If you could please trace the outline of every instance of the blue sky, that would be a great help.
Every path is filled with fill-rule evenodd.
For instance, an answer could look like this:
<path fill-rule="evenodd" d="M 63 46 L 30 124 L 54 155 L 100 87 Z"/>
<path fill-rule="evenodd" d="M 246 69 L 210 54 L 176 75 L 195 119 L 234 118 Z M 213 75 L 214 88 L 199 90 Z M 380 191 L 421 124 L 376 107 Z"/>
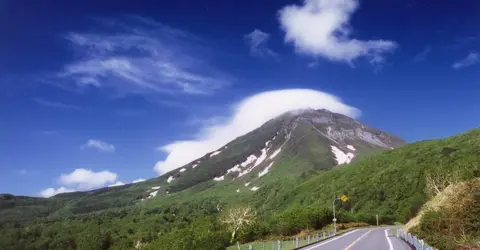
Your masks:
<path fill-rule="evenodd" d="M 59 192 L 89 189 L 154 177 L 180 165 L 179 158 L 188 159 L 210 151 L 233 136 L 251 129 L 273 115 L 290 107 L 325 107 L 357 117 L 364 123 L 398 135 L 411 142 L 420 140 L 450 136 L 476 127 L 480 124 L 480 29 L 480 3 L 474 0 L 454 1 L 280 1 L 185 1 L 178 2 L 138 1 L 10 1 L 0 2 L 0 185 L 0 193 L 48 196 Z M 298 99 L 312 101 L 306 104 L 297 104 Z M 257 118 L 248 118 L 249 111 L 255 113 Z M 302 92 L 291 89 L 310 89 Z M 292 105 L 279 105 L 283 101 Z"/>

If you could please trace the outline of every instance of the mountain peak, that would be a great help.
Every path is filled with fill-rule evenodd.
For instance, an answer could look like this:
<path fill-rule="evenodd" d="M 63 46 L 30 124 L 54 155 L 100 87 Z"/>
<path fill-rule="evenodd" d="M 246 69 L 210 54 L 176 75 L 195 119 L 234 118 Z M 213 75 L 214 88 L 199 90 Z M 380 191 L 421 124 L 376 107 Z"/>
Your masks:
<path fill-rule="evenodd" d="M 380 130 L 363 124 L 359 121 L 344 115 L 332 112 L 326 109 L 299 109 L 287 112 L 267 122 L 258 128 L 244 135 L 237 138 L 218 149 L 207 154 L 187 164 L 167 173 L 160 178 L 165 180 L 169 193 L 176 192 L 210 181 L 214 183 L 229 183 L 233 185 L 251 183 L 254 187 L 261 188 L 262 184 L 272 176 L 278 176 L 307 171 L 329 170 L 338 165 L 346 164 L 379 151 L 392 149 L 405 144 L 403 140 Z"/>

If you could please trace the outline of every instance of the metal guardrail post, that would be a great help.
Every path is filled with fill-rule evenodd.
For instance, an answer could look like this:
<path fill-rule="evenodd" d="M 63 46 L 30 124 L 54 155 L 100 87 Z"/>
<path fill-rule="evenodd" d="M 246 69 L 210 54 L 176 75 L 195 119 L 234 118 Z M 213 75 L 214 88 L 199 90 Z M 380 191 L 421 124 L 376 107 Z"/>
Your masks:
<path fill-rule="evenodd" d="M 397 230 L 397 237 L 401 238 L 402 239 L 411 245 L 416 249 L 414 250 L 434 250 L 434 248 L 430 246 L 428 246 L 423 239 L 421 239 L 416 236 L 406 232 L 402 230 Z"/>

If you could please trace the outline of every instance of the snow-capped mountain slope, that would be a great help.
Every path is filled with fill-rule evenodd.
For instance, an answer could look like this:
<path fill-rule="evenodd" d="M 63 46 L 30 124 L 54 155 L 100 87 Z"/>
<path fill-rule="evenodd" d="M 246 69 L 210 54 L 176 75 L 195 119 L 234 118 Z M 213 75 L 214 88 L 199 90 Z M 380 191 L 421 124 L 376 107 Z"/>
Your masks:
<path fill-rule="evenodd" d="M 236 182 L 241 183 L 254 182 L 272 175 L 280 175 L 310 170 L 318 171 L 330 169 L 338 165 L 346 164 L 379 151 L 392 149 L 405 144 L 402 139 L 366 125 L 352 118 L 325 110 L 316 110 L 308 109 L 291 111 L 271 120 L 248 134 L 239 137 L 220 148 L 184 166 L 163 175 L 160 179 L 165 179 L 168 185 L 165 189 L 171 192 L 178 192 L 204 182 L 212 181 L 218 184 L 225 182 Z"/>

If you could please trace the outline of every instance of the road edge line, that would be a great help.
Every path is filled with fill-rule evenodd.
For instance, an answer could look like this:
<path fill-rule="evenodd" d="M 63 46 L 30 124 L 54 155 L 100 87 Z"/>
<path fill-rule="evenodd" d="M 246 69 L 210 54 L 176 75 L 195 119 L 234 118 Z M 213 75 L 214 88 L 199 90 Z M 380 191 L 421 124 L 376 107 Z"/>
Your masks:
<path fill-rule="evenodd" d="M 391 230 L 389 229 L 385 229 L 385 236 L 388 242 L 389 246 L 389 250 L 394 250 L 393 245 L 390 238 L 388 236 L 388 230 Z"/>
<path fill-rule="evenodd" d="M 314 244 L 311 247 L 307 248 L 304 249 L 305 246 L 300 248 L 296 248 L 294 249 L 310 250 L 328 243 L 334 241 L 343 237 L 359 230 L 360 229 L 356 229 L 351 231 L 341 234 L 343 235 L 335 236 L 331 239 Z"/>

